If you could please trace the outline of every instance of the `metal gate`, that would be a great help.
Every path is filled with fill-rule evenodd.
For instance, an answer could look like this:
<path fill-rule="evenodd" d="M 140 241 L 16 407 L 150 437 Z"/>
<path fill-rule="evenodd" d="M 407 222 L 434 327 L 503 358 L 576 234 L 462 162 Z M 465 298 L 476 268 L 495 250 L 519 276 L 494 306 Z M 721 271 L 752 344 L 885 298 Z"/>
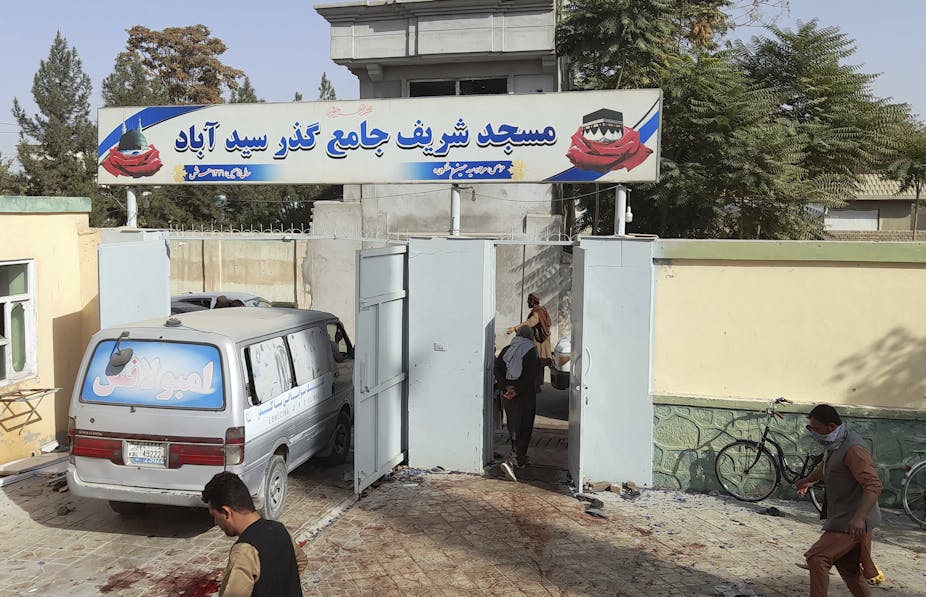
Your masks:
<path fill-rule="evenodd" d="M 586 482 L 605 481 L 632 481 L 642 486 L 652 484 L 653 442 L 653 405 L 650 391 L 653 282 L 653 240 L 643 238 L 583 238 L 573 252 L 573 298 L 572 302 L 573 358 L 570 403 L 569 464 L 573 481 L 580 489 Z"/>
<path fill-rule="evenodd" d="M 140 234 L 104 235 L 105 242 L 98 247 L 99 300 L 100 327 L 104 328 L 156 317 L 167 317 L 170 313 L 170 260 L 166 236 L 152 233 Z"/>
<path fill-rule="evenodd" d="M 359 493 L 404 460 L 407 445 L 407 246 L 359 251 L 357 259 L 357 298 L 354 383 L 355 393 L 354 442 L 354 491 Z"/>

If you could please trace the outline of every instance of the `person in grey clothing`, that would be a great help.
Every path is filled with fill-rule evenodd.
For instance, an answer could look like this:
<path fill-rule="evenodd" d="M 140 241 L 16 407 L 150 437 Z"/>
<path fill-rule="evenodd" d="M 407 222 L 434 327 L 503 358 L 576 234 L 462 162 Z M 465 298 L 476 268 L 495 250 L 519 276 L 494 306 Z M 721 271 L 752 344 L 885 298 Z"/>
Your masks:
<path fill-rule="evenodd" d="M 882 484 L 873 466 L 872 457 L 863 438 L 849 429 L 832 406 L 821 404 L 810 410 L 808 428 L 815 440 L 825 448 L 823 462 L 808 476 L 796 482 L 795 487 L 801 495 L 820 480 L 824 481 L 826 498 L 821 518 L 825 518 L 822 537 L 804 554 L 810 574 L 810 597 L 823 597 L 827 595 L 830 569 L 834 564 L 853 597 L 870 596 L 867 580 L 877 577 L 879 573 L 871 558 L 871 545 L 872 529 L 882 522 L 877 500 L 882 490 Z"/>

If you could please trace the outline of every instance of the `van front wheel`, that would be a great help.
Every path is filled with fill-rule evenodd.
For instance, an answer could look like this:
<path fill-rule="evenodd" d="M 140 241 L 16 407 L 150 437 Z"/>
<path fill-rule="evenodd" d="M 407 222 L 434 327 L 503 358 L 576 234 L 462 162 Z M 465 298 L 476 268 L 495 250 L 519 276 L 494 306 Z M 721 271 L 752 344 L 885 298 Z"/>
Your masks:
<path fill-rule="evenodd" d="M 277 520 L 282 516 L 284 507 L 287 490 L 287 473 L 285 460 L 279 455 L 273 455 L 270 460 L 265 479 L 263 506 L 260 513 L 266 519 L 273 520 Z"/>

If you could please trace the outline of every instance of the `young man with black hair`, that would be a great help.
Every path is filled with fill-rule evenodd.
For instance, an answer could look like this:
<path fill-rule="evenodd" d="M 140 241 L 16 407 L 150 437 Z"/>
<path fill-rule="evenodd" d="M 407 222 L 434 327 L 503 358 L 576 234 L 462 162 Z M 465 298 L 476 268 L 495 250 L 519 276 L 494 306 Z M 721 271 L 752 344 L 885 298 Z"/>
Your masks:
<path fill-rule="evenodd" d="M 229 472 L 222 472 L 215 475 L 206 485 L 202 493 L 202 501 L 208 505 L 209 512 L 216 524 L 230 537 L 239 537 L 230 550 L 228 562 L 219 592 L 219 597 L 302 597 L 300 577 L 306 566 L 307 559 L 302 549 L 296 546 L 286 528 L 279 522 L 263 519 L 256 510 L 248 488 L 238 476 Z"/>
<path fill-rule="evenodd" d="M 877 577 L 879 573 L 871 558 L 871 545 L 872 529 L 882 522 L 877 500 L 882 490 L 882 484 L 874 468 L 871 455 L 862 437 L 849 429 L 832 406 L 821 404 L 811 410 L 807 429 L 825 450 L 823 462 L 812 473 L 794 484 L 799 494 L 804 494 L 814 483 L 824 480 L 826 500 L 821 518 L 825 518 L 822 537 L 804 554 L 810 573 L 810 597 L 823 597 L 827 595 L 830 569 L 834 564 L 852 595 L 856 597 L 871 595 L 865 579 Z"/>

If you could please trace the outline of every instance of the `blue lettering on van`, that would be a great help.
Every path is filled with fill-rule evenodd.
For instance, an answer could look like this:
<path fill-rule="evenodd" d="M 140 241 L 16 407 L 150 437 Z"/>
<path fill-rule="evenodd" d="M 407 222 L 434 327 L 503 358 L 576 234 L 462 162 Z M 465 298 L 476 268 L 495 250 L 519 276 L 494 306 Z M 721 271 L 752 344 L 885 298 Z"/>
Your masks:
<path fill-rule="evenodd" d="M 221 409 L 224 401 L 222 369 L 218 349 L 212 345 L 148 341 L 121 341 L 120 349 L 132 348 L 132 359 L 118 371 L 110 367 L 109 361 L 115 342 L 109 339 L 97 345 L 90 360 L 82 387 L 81 399 L 86 401 L 126 405 L 207 409 Z"/>

